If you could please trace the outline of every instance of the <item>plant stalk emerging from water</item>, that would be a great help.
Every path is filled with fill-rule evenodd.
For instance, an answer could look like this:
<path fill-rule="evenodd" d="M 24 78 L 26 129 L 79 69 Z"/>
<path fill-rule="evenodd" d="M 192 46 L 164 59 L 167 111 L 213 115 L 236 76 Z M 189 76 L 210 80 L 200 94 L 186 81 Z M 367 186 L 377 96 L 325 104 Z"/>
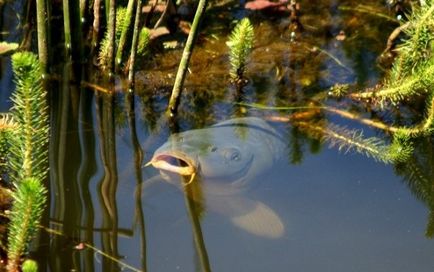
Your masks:
<path fill-rule="evenodd" d="M 199 0 L 198 6 L 196 11 L 189 35 L 188 36 L 183 52 L 181 60 L 178 69 L 168 107 L 166 114 L 169 118 L 173 118 L 177 111 L 178 106 L 180 102 L 180 96 L 189 62 L 193 49 L 195 40 L 198 32 L 198 28 L 207 5 L 207 0 Z"/>
<path fill-rule="evenodd" d="M 18 271 L 19 263 L 31 240 L 37 231 L 39 222 L 47 199 L 47 193 L 42 183 L 46 176 L 48 169 L 47 163 L 48 155 L 46 144 L 48 140 L 48 120 L 46 100 L 46 92 L 42 86 L 42 67 L 35 54 L 27 52 L 13 54 L 12 59 L 12 64 L 15 77 L 16 89 L 12 97 L 14 104 L 12 111 L 15 129 L 3 135 L 9 138 L 8 155 L 9 175 L 17 190 L 13 194 L 14 200 L 10 220 L 8 242 L 8 271 Z M 9 126 L 11 122 L 6 122 Z"/>

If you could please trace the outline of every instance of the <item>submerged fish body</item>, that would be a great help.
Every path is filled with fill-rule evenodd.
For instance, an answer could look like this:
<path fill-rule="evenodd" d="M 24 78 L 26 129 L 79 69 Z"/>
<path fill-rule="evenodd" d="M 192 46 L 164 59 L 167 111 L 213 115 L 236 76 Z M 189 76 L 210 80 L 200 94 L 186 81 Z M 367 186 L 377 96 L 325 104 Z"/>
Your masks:
<path fill-rule="evenodd" d="M 284 143 L 274 129 L 263 120 L 254 117 L 232 119 L 218 123 L 208 128 L 191 130 L 172 135 L 167 142 L 155 151 L 150 164 L 164 172 L 171 172 L 186 176 L 194 174 L 200 175 L 202 179 L 206 180 L 207 194 L 224 195 L 233 194 L 245 189 L 247 185 L 259 175 L 270 169 L 273 164 L 279 160 L 285 147 Z"/>
<path fill-rule="evenodd" d="M 192 175 L 192 183 L 195 175 L 200 177 L 201 186 L 205 195 L 207 207 L 212 210 L 228 217 L 235 225 L 248 232 L 256 235 L 271 238 L 277 238 L 282 236 L 284 232 L 284 226 L 279 216 L 269 207 L 260 201 L 252 200 L 241 194 L 251 187 L 251 183 L 268 170 L 281 158 L 285 145 L 279 135 L 268 123 L 261 119 L 253 117 L 229 119 L 204 129 L 197 129 L 174 134 L 160 147 L 156 150 L 150 162 L 155 168 L 159 169 L 163 178 L 179 187 L 182 181 L 173 177 L 176 174 L 187 177 L 183 180 L 187 180 Z"/>

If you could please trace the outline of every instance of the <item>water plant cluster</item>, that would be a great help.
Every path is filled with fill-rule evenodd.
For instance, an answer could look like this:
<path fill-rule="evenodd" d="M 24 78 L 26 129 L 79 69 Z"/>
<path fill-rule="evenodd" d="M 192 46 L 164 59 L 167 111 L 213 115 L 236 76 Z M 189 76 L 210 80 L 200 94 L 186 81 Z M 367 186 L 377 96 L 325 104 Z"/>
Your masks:
<path fill-rule="evenodd" d="M 19 271 L 21 264 L 22 257 L 27 251 L 30 243 L 38 231 L 41 217 L 47 198 L 47 191 L 44 185 L 48 170 L 48 151 L 47 146 L 49 133 L 47 107 L 46 92 L 42 84 L 42 68 L 35 54 L 27 52 L 19 52 L 12 55 L 13 70 L 15 77 L 16 89 L 12 96 L 13 106 L 10 113 L 4 114 L 0 134 L 0 143 L 2 151 L 3 161 L 1 166 L 8 179 L 8 183 L 11 188 L 12 207 L 8 217 L 9 221 L 7 237 L 1 237 L 8 244 L 3 248 L 7 253 L 7 271 Z M 35 266 L 27 264 L 22 271 L 32 271 Z M 25 267 L 32 267 L 29 270 Z"/>
<path fill-rule="evenodd" d="M 330 94 L 336 97 L 346 97 L 358 101 L 366 101 L 371 106 L 377 106 L 381 109 L 386 110 L 390 107 L 404 107 L 412 101 L 419 99 L 425 100 L 425 107 L 423 117 L 419 124 L 411 126 L 399 126 L 377 122 L 371 122 L 372 126 L 382 129 L 392 134 L 393 139 L 392 144 L 387 148 L 386 152 L 379 152 L 379 154 L 389 154 L 391 161 L 405 161 L 411 154 L 411 146 L 410 142 L 412 138 L 429 135 L 433 132 L 434 118 L 434 42 L 434 4 L 430 1 L 425 1 L 421 6 L 415 6 L 409 18 L 404 31 L 405 36 L 396 50 L 396 57 L 391 68 L 389 73 L 385 78 L 382 83 L 366 91 L 348 92 L 353 88 L 348 85 L 337 85 L 332 88 Z M 379 159 L 385 161 L 381 157 Z"/>

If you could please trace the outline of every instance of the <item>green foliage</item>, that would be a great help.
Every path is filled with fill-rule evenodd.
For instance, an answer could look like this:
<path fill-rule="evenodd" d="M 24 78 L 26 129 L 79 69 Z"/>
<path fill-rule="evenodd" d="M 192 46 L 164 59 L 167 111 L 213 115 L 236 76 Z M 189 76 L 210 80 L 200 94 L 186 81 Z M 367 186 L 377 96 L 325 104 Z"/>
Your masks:
<path fill-rule="evenodd" d="M 0 146 L 7 155 L 10 178 L 17 190 L 13 193 L 13 205 L 10 220 L 8 238 L 8 271 L 18 271 L 21 256 L 25 251 L 32 238 L 38 229 L 39 221 L 45 205 L 47 192 L 41 182 L 45 179 L 48 169 L 48 150 L 46 146 L 49 134 L 48 119 L 46 100 L 46 93 L 42 85 L 42 72 L 41 65 L 34 53 L 23 52 L 12 55 L 12 66 L 15 78 L 16 89 L 12 96 L 13 106 L 11 110 L 13 118 L 3 117 L 3 128 L 0 134 Z"/>
<path fill-rule="evenodd" d="M 27 178 L 22 181 L 13 194 L 14 204 L 11 211 L 8 239 L 8 256 L 9 262 L 8 267 L 11 268 L 16 267 L 22 255 L 26 250 L 27 245 L 29 244 L 36 233 L 42 213 L 44 209 L 47 198 L 47 192 L 39 179 L 35 178 Z M 14 270 L 8 269 L 11 271 L 16 271 Z"/>
<path fill-rule="evenodd" d="M 231 34 L 227 43 L 230 50 L 229 58 L 231 67 L 230 71 L 230 75 L 233 80 L 241 79 L 243 76 L 248 57 L 250 53 L 253 46 L 254 36 L 254 29 L 249 19 L 248 18 L 244 18 L 237 24 Z"/>
<path fill-rule="evenodd" d="M 326 126 L 304 122 L 298 123 L 298 125 L 316 138 L 329 142 L 331 147 L 337 147 L 339 151 L 347 152 L 354 151 L 365 155 L 383 163 L 393 163 L 405 161 L 413 154 L 413 147 L 405 136 L 396 136 L 390 145 L 376 137 L 365 138 L 362 130 L 350 129 L 333 124 L 330 124 Z"/>
<path fill-rule="evenodd" d="M 389 101 L 396 103 L 412 96 L 423 94 L 429 94 L 433 92 L 434 80 L 434 5 L 433 1 L 426 1 L 426 5 L 418 6 L 415 5 L 409 19 L 409 26 L 404 29 L 406 37 L 398 49 L 398 55 L 394 62 L 390 73 L 383 85 L 375 90 L 355 95 L 360 98 L 373 98 L 378 99 L 383 105 L 385 101 Z"/>
<path fill-rule="evenodd" d="M 22 266 L 22 271 L 25 272 L 37 272 L 38 270 L 38 265 L 36 261 L 28 259 L 29 260 L 25 260 Z"/>
<path fill-rule="evenodd" d="M 112 59 L 112 56 L 110 56 L 109 48 L 110 42 L 110 34 L 107 29 L 105 33 L 104 37 L 101 42 L 99 55 L 98 60 L 100 66 L 103 70 L 107 70 L 108 64 Z M 125 31 L 128 26 L 128 22 L 126 19 L 126 15 L 127 11 L 125 7 L 121 7 L 116 10 L 116 15 L 115 38 L 115 48 L 118 45 L 122 32 Z"/>
<path fill-rule="evenodd" d="M 404 162 L 408 160 L 412 155 L 414 150 L 414 148 L 406 134 L 404 133 L 405 134 L 398 132 L 393 135 L 393 139 L 385 155 L 389 158 L 394 162 Z"/>
<path fill-rule="evenodd" d="M 329 91 L 329 95 L 339 98 L 343 97 L 347 94 L 349 89 L 349 85 L 347 84 L 335 84 L 335 85 L 331 87 Z"/>
<path fill-rule="evenodd" d="M 137 48 L 137 53 L 142 56 L 146 55 L 149 46 L 150 38 L 150 32 L 148 28 L 144 27 L 145 28 L 142 28 L 139 34 L 139 38 Z"/>
<path fill-rule="evenodd" d="M 371 157 L 378 161 L 385 163 L 391 163 L 392 161 L 391 157 L 388 154 L 388 147 L 383 140 L 375 137 L 365 138 L 362 130 L 352 130 L 342 127 L 335 125 L 329 125 L 324 134 L 324 139 L 328 141 L 331 147 L 337 147 L 339 151 L 343 151 L 346 153 L 352 150 L 365 155 L 368 157 Z"/>
<path fill-rule="evenodd" d="M 37 58 L 33 53 L 25 52 L 17 53 L 12 56 L 12 65 L 15 78 L 16 89 L 12 96 L 12 100 L 14 104 L 11 111 L 15 121 L 18 125 L 14 132 L 10 134 L 10 153 L 9 160 L 11 172 L 10 175 L 12 181 L 17 184 L 26 177 L 34 177 L 43 180 L 47 172 L 47 165 L 48 151 L 46 145 L 48 141 L 48 118 L 46 100 L 46 93 L 42 86 L 42 73 L 41 66 Z"/>
<path fill-rule="evenodd" d="M 399 46 L 399 54 L 394 66 L 391 76 L 392 80 L 403 78 L 416 72 L 419 68 L 424 66 L 427 60 L 431 59 L 433 57 L 434 25 L 434 4 L 430 1 L 426 1 L 426 5 L 419 6 L 415 5 L 409 19 L 410 25 L 404 30 L 408 38 Z"/>

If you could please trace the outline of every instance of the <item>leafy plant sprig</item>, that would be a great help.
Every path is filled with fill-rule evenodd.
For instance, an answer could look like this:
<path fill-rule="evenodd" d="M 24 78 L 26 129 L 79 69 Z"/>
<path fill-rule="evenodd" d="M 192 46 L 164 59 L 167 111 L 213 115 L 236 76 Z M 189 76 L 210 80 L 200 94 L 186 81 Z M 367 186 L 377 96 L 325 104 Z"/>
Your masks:
<path fill-rule="evenodd" d="M 251 51 L 253 46 L 254 36 L 254 30 L 253 26 L 248 18 L 244 18 L 237 24 L 231 34 L 227 43 L 230 50 L 229 57 L 231 67 L 230 72 L 231 79 L 235 81 L 242 78 L 244 73 L 247 62 L 248 57 Z"/>

